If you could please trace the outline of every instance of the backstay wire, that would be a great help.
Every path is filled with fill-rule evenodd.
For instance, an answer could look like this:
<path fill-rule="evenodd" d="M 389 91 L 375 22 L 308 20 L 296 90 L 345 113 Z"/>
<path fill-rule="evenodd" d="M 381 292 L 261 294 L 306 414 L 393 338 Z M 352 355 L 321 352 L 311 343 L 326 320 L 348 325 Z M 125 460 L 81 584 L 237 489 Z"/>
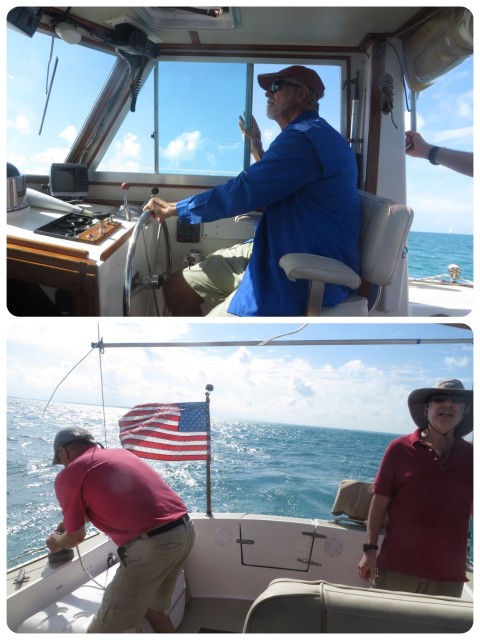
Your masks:
<path fill-rule="evenodd" d="M 103 383 L 103 372 L 101 358 L 104 352 L 104 348 L 99 348 L 93 345 L 89 352 L 74 365 L 55 387 L 43 410 L 42 417 L 44 417 L 46 411 L 56 392 L 61 385 L 68 377 L 90 354 L 94 349 L 98 348 L 99 354 L 99 366 L 100 378 L 101 398 L 104 432 L 104 443 L 106 448 L 107 446 L 106 417 L 105 412 L 104 386 Z M 100 344 L 102 340 L 99 334 L 99 325 L 98 327 L 98 339 Z"/>

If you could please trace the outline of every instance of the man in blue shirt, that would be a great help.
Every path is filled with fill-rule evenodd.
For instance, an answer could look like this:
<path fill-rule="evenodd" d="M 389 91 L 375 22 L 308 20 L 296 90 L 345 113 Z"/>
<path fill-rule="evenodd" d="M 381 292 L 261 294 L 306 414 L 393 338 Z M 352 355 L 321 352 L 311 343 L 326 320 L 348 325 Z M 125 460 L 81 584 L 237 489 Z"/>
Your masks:
<path fill-rule="evenodd" d="M 181 221 L 193 224 L 226 218 L 263 208 L 263 214 L 257 227 L 253 241 L 213 253 L 200 263 L 172 275 L 164 285 L 165 300 L 174 316 L 203 316 L 201 306 L 205 302 L 215 306 L 209 315 L 260 316 L 297 316 L 306 314 L 309 283 L 305 280 L 289 281 L 279 264 L 280 257 L 288 253 L 310 253 L 340 260 L 358 272 L 359 262 L 360 206 L 357 189 L 357 171 L 355 158 L 345 139 L 318 114 L 318 100 L 324 96 L 324 86 L 317 72 L 297 64 L 275 73 L 258 75 L 259 84 L 267 93 L 267 116 L 279 124 L 281 131 L 267 151 L 263 153 L 258 127 L 253 127 L 251 133 L 244 131 L 252 139 L 252 154 L 257 161 L 235 178 L 203 193 L 175 203 L 168 203 L 158 198 L 152 198 L 143 209 L 151 209 L 159 220 L 178 215 Z M 346 287 L 326 284 L 323 301 L 324 306 L 336 306 L 350 293 Z"/>

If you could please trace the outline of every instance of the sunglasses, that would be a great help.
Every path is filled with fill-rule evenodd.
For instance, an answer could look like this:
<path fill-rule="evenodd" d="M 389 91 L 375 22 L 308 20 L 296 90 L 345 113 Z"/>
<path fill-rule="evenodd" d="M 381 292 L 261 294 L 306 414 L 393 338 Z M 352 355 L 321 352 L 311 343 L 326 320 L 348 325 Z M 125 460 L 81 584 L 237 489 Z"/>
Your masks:
<path fill-rule="evenodd" d="M 277 80 L 278 81 L 272 81 L 272 82 L 268 90 L 272 93 L 275 93 L 279 91 L 283 85 L 286 85 L 296 87 L 300 87 L 301 85 L 294 83 L 285 81 L 281 81 Z"/>
<path fill-rule="evenodd" d="M 431 401 L 437 403 L 442 403 L 449 400 L 455 404 L 460 404 L 465 403 L 465 398 L 458 395 L 453 395 L 440 394 L 429 397 L 428 401 Z"/>

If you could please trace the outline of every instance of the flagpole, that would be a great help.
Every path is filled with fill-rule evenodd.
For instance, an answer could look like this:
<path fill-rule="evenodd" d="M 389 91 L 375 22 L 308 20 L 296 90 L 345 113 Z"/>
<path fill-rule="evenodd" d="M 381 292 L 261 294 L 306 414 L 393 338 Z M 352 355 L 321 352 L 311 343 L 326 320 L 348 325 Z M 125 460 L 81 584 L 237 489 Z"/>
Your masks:
<path fill-rule="evenodd" d="M 210 418 L 210 410 L 209 406 L 210 402 L 210 392 L 212 392 L 214 388 L 212 384 L 207 384 L 205 393 L 207 406 L 207 425 L 208 429 L 207 452 L 208 453 L 206 463 L 206 498 L 207 500 L 206 513 L 208 516 L 212 516 L 211 501 L 210 465 L 211 455 L 211 441 Z"/>

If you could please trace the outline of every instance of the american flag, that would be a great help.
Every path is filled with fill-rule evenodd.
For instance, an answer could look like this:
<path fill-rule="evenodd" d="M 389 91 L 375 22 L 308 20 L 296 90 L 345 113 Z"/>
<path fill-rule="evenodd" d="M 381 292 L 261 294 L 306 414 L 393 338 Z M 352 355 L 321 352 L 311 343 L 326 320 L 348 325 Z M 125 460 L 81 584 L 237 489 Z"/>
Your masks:
<path fill-rule="evenodd" d="M 135 406 L 119 419 L 120 432 L 119 436 L 123 448 L 129 449 L 140 457 L 152 459 L 171 461 L 210 460 L 209 430 L 209 408 L 207 402 L 194 402 L 190 403 L 160 404 L 144 404 Z"/>

